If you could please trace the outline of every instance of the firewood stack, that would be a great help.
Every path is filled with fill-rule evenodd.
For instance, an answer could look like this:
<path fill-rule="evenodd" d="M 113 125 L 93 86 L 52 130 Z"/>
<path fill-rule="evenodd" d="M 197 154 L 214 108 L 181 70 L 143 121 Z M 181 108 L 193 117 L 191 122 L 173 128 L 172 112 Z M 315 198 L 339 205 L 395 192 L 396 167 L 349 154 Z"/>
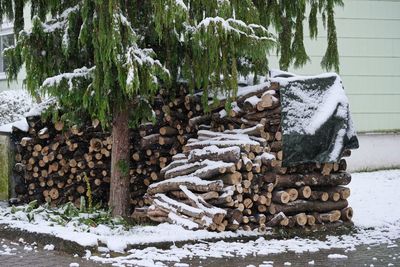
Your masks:
<path fill-rule="evenodd" d="M 95 124 L 81 129 L 74 127 L 64 131 L 64 125 L 60 122 L 52 123 L 42 120 L 37 116 L 27 118 L 30 130 L 26 133 L 18 132 L 19 139 L 15 139 L 16 145 L 14 177 L 25 182 L 25 188 L 20 185 L 15 188 L 17 195 L 24 201 L 40 200 L 56 205 L 70 201 L 79 206 L 80 202 L 80 196 L 85 196 L 89 188 L 96 202 L 105 202 L 108 196 L 110 160 L 112 141 L 109 135 L 101 130 L 99 126 Z"/>
<path fill-rule="evenodd" d="M 182 86 L 177 92 L 175 99 L 171 101 L 167 101 L 166 92 L 161 92 L 156 98 L 153 105 L 156 117 L 154 123 L 149 123 L 140 125 L 137 130 L 132 130 L 131 141 L 131 150 L 132 158 L 130 171 L 131 179 L 131 204 L 135 207 L 142 207 L 147 204 L 143 198 L 149 185 L 162 179 L 160 171 L 172 161 L 172 157 L 181 152 L 188 139 L 196 136 L 195 128 L 197 124 L 196 118 L 200 117 L 203 113 L 200 103 L 189 103 L 186 97 L 189 92 Z"/>
<path fill-rule="evenodd" d="M 42 202 L 51 202 L 54 206 L 70 201 L 79 206 L 81 196 L 86 196 L 89 186 L 95 202 L 106 204 L 108 199 L 111 164 L 111 157 L 112 139 L 109 132 L 103 131 L 98 120 L 88 121 L 82 128 L 75 126 L 69 128 L 60 122 L 52 123 L 37 116 L 27 118 L 29 129 L 27 133 L 14 129 L 13 137 L 16 148 L 14 175 L 17 184 L 15 188 L 18 198 L 25 202 L 37 199 Z M 195 136 L 195 120 L 189 125 L 189 120 L 202 114 L 201 105 L 185 102 L 185 97 L 189 92 L 181 87 L 174 101 L 166 101 L 162 91 L 156 98 L 153 105 L 156 117 L 154 123 L 141 124 L 137 129 L 131 131 L 131 160 L 130 165 L 131 187 L 131 205 L 140 207 L 145 205 L 143 198 L 148 186 L 155 181 L 160 180 L 160 170 L 171 162 L 172 156 L 182 151 L 182 147 L 190 138 Z"/>
<path fill-rule="evenodd" d="M 239 96 L 237 102 L 233 103 L 233 110 L 220 110 L 212 113 L 210 125 L 197 123 L 197 138 L 189 139 L 183 149 L 183 153 L 175 155 L 172 162 L 159 173 L 165 180 L 148 186 L 146 198 L 152 205 L 135 210 L 133 217 L 146 216 L 154 221 L 176 223 L 190 229 L 204 229 L 220 231 L 241 229 L 248 230 L 257 229 L 262 233 L 267 227 L 280 226 L 313 226 L 318 224 L 352 220 L 352 210 L 348 205 L 347 199 L 351 191 L 343 185 L 350 184 L 351 176 L 346 171 L 346 162 L 343 158 L 337 163 L 313 164 L 315 163 L 303 164 L 292 167 L 282 167 L 282 134 L 280 126 L 281 117 L 279 91 L 279 85 L 267 83 L 263 86 L 256 86 Z M 198 101 L 195 96 L 191 100 Z"/>
<path fill-rule="evenodd" d="M 232 104 L 232 109 L 224 110 L 225 99 L 221 99 L 219 106 L 211 106 L 211 113 L 204 113 L 199 95 L 189 95 L 187 90 L 180 88 L 173 101 L 166 100 L 166 96 L 162 91 L 154 100 L 155 124 L 143 124 L 131 132 L 131 160 L 130 165 L 131 187 L 131 203 L 136 209 L 133 215 L 137 217 L 145 217 L 158 222 L 175 222 L 191 229 L 203 228 L 218 231 L 242 229 L 257 229 L 262 232 L 268 227 L 280 225 L 284 226 L 307 225 L 350 220 L 353 213 L 346 200 L 351 192 L 344 185 L 349 184 L 351 177 L 346 171 L 346 161 L 342 158 L 339 163 L 305 164 L 289 167 L 283 166 L 280 96 L 278 83 L 266 83 L 239 89 L 237 101 Z M 70 201 L 79 206 L 81 197 L 88 194 L 89 188 L 95 202 L 107 203 L 109 189 L 112 140 L 107 132 L 102 131 L 97 120 L 91 121 L 81 128 L 75 126 L 67 130 L 61 122 L 51 123 L 36 117 L 29 117 L 29 133 L 15 132 L 14 137 L 16 145 L 14 176 L 24 184 L 14 187 L 20 198 L 26 201 L 37 199 L 56 205 Z"/>

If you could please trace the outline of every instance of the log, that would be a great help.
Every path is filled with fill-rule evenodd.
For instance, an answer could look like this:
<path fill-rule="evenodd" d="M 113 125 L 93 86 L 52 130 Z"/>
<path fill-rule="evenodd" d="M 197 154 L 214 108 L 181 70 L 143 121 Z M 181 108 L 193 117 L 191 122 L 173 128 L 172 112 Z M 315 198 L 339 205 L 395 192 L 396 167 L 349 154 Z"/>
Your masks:
<path fill-rule="evenodd" d="M 166 180 L 167 179 L 170 179 L 175 177 L 187 175 L 192 173 L 195 172 L 195 171 L 207 166 L 206 164 L 203 164 L 199 162 L 195 162 L 197 163 L 192 163 L 178 166 L 166 171 L 164 176 Z"/>
<path fill-rule="evenodd" d="M 218 148 L 218 147 L 214 145 L 215 146 L 209 146 L 202 149 L 195 149 L 190 152 L 188 158 L 188 162 L 192 163 L 195 162 L 202 161 L 206 159 L 211 160 L 218 161 L 220 160 L 226 162 L 235 162 L 239 161 L 240 157 L 240 148 L 235 146 L 226 148 Z"/>
<path fill-rule="evenodd" d="M 213 223 L 220 225 L 223 221 L 224 218 L 226 214 L 226 211 L 220 208 L 215 207 L 209 204 L 203 199 L 199 196 L 194 194 L 189 190 L 188 190 L 186 186 L 180 186 L 180 189 L 186 194 L 188 198 L 192 203 L 192 205 L 196 207 L 201 210 L 203 210 L 205 214 L 211 218 L 212 218 Z"/>
<path fill-rule="evenodd" d="M 290 200 L 290 196 L 287 192 L 283 191 L 276 191 L 272 193 L 272 200 L 275 202 L 285 204 L 289 202 Z"/>
<path fill-rule="evenodd" d="M 308 186 L 303 186 L 299 188 L 298 191 L 299 198 L 307 199 L 310 198 L 311 194 L 311 192 L 312 192 L 310 187 Z"/>
<path fill-rule="evenodd" d="M 314 191 L 316 190 L 312 191 L 311 195 L 309 199 L 312 200 L 320 200 L 324 202 L 328 200 L 329 198 L 329 194 L 327 192 L 321 191 Z"/>
<path fill-rule="evenodd" d="M 291 189 L 286 189 L 285 192 L 287 192 L 289 195 L 289 201 L 293 201 L 297 199 L 299 194 L 298 195 L 298 190 L 297 190 L 294 188 L 289 188 Z"/>
<path fill-rule="evenodd" d="M 329 176 L 331 172 L 333 169 L 334 164 L 332 163 L 325 163 L 324 165 L 323 163 L 322 175 L 327 176 Z"/>
<path fill-rule="evenodd" d="M 151 198 L 153 198 L 153 205 L 154 205 L 168 211 L 178 212 L 186 215 L 192 217 L 201 219 L 205 214 L 202 210 L 185 204 L 181 202 L 179 202 L 168 197 L 164 194 L 157 194 Z"/>
<path fill-rule="evenodd" d="M 307 215 L 304 213 L 300 213 L 298 214 L 297 214 L 293 216 L 295 220 L 297 225 L 302 226 L 306 225 L 308 220 L 307 219 Z"/>
<path fill-rule="evenodd" d="M 302 174 L 291 174 L 281 175 L 273 173 L 268 173 L 264 175 L 263 180 L 269 183 L 274 183 L 275 187 L 292 187 L 294 186 L 299 187 L 307 185 L 310 186 L 329 186 L 346 185 L 350 183 L 351 177 L 350 173 L 344 172 L 337 172 L 339 173 L 334 173 L 328 176 L 324 176 L 320 173 Z"/>
<path fill-rule="evenodd" d="M 291 214 L 305 212 L 318 212 L 323 213 L 328 212 L 334 210 L 340 210 L 346 208 L 348 204 L 347 200 L 340 200 L 336 202 L 328 201 L 324 202 L 320 201 L 298 200 L 295 200 L 297 201 L 290 202 L 284 205 L 280 204 L 274 204 L 274 208 L 276 212 L 282 212 L 286 214 Z"/>
<path fill-rule="evenodd" d="M 351 221 L 351 220 L 353 216 L 353 209 L 351 207 L 347 207 L 341 210 L 341 214 L 340 219 L 343 221 Z"/>
<path fill-rule="evenodd" d="M 210 191 L 212 192 L 207 192 L 199 195 L 205 200 L 209 200 L 216 199 L 219 197 L 219 193 L 214 191 Z M 182 191 L 172 191 L 168 193 L 176 198 L 181 199 L 187 199 L 186 193 L 185 195 Z"/>
<path fill-rule="evenodd" d="M 341 216 L 341 212 L 338 210 L 334 210 L 326 213 L 323 213 L 319 214 L 319 220 L 323 222 L 328 222 L 330 223 L 335 222 L 339 220 Z"/>
<path fill-rule="evenodd" d="M 315 217 L 311 215 L 307 215 L 307 225 L 311 226 L 315 225 L 316 221 Z"/>
<path fill-rule="evenodd" d="M 158 193 L 163 193 L 171 191 L 179 190 L 181 185 L 185 186 L 190 190 L 201 192 L 205 192 L 214 191 L 220 192 L 223 188 L 223 182 L 219 180 L 213 181 L 205 181 L 197 177 L 180 177 L 174 178 L 150 185 L 147 191 L 148 194 L 151 195 Z"/>
<path fill-rule="evenodd" d="M 240 184 L 242 181 L 242 174 L 239 172 L 236 172 L 232 173 L 226 174 L 219 176 L 218 175 L 218 179 L 222 181 L 225 185 L 233 185 Z"/>
<path fill-rule="evenodd" d="M 286 219 L 286 217 L 284 213 L 283 212 L 279 212 L 279 213 L 275 215 L 272 219 L 269 220 L 266 224 L 267 227 L 272 227 L 276 226 L 280 224 L 282 220 Z"/>
<path fill-rule="evenodd" d="M 165 126 L 160 128 L 159 133 L 164 136 L 176 136 L 178 134 L 178 130 L 177 129 L 170 126 Z"/>

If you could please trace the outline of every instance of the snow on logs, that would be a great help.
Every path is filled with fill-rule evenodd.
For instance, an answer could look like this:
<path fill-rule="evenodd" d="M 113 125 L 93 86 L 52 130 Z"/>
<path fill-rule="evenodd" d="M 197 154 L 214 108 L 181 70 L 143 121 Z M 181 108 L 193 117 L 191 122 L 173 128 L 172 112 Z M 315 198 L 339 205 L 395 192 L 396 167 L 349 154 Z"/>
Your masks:
<path fill-rule="evenodd" d="M 171 163 L 160 171 L 165 180 L 150 186 L 146 196 L 152 204 L 147 210 L 147 217 L 158 222 L 174 222 L 191 229 L 207 229 L 217 231 L 242 229 L 247 230 L 257 229 L 263 233 L 267 227 L 286 227 L 303 226 L 313 227 L 317 224 L 324 224 L 340 221 L 350 221 L 354 212 L 348 205 L 347 199 L 350 195 L 350 189 L 344 186 L 351 182 L 351 175 L 346 172 L 346 161 L 342 159 L 336 163 L 315 164 L 309 163 L 287 168 L 282 166 L 282 134 L 280 126 L 281 115 L 279 89 L 278 84 L 266 84 L 260 86 L 248 87 L 252 90 L 239 90 L 237 102 L 233 103 L 232 110 L 215 109 L 210 115 L 199 116 L 190 120 L 189 124 L 196 122 L 197 136 L 188 139 L 181 153 L 174 156 Z M 198 202 L 192 200 L 200 198 L 204 207 L 223 210 L 218 220 L 207 219 L 202 221 L 197 217 L 172 206 L 160 212 L 154 218 L 154 211 L 162 209 L 157 196 L 158 191 L 177 202 L 201 209 Z M 187 103 L 201 103 L 197 96 L 184 98 Z M 348 156 L 347 150 L 342 156 Z M 175 219 L 171 221 L 171 214 Z"/>

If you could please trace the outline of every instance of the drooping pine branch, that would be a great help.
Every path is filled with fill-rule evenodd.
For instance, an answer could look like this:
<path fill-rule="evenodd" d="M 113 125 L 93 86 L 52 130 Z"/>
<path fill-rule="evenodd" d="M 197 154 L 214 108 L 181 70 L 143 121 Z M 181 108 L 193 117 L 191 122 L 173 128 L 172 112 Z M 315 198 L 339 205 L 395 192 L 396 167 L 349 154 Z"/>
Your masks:
<path fill-rule="evenodd" d="M 336 28 L 334 18 L 334 6 L 335 2 L 341 3 L 341 1 L 328 0 L 326 9 L 327 15 L 327 41 L 328 45 L 325 54 L 322 59 L 321 66 L 327 70 L 333 69 L 334 68 L 336 72 L 339 72 L 339 56 L 338 52 L 337 39 Z"/>

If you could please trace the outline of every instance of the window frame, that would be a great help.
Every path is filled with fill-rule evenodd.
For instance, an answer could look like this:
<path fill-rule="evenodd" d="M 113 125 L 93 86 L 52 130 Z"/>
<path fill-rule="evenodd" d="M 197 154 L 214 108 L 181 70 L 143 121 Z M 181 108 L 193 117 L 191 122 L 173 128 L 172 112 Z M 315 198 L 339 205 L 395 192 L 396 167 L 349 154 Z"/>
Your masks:
<path fill-rule="evenodd" d="M 13 27 L 11 23 L 5 23 L 1 25 L 0 26 L 0 40 L 4 36 L 8 35 L 13 34 Z M 0 71 L 0 80 L 4 80 L 8 77 L 6 77 L 6 73 L 4 71 Z M 3 61 L 3 57 L 1 53 L 3 51 L 0 51 L 0 60 Z M 1 48 L 1 43 L 0 44 L 0 50 Z M 14 41 L 15 43 L 15 38 Z M 1 42 L 1 40 L 0 41 Z"/>

